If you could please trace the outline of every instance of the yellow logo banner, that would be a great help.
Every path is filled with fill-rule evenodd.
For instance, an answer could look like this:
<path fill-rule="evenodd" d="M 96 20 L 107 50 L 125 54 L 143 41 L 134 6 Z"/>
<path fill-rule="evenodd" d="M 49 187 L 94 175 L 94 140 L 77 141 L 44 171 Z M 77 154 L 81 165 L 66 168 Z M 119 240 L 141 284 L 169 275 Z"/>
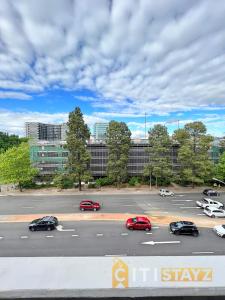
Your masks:
<path fill-rule="evenodd" d="M 196 281 L 200 282 L 207 281 L 212 281 L 213 274 L 213 270 L 210 268 L 162 268 L 161 271 L 161 279 L 162 281 L 191 282 Z"/>
<path fill-rule="evenodd" d="M 128 266 L 125 262 L 120 259 L 116 259 L 118 258 L 114 259 L 112 269 L 112 287 L 115 288 L 127 288 L 129 284 L 128 282 L 130 281 L 128 279 L 129 275 Z"/>

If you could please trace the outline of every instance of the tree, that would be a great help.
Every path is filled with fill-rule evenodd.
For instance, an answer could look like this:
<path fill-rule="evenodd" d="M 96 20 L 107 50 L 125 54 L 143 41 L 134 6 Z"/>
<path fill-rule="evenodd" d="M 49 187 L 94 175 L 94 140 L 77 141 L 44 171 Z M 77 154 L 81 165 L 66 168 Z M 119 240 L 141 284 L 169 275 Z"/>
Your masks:
<path fill-rule="evenodd" d="M 20 143 L 25 142 L 28 140 L 25 138 L 20 138 L 16 135 L 10 135 L 6 133 L 2 132 L 0 132 L 0 153 L 2 153 L 6 151 L 8 149 L 14 146 L 18 146 Z"/>
<path fill-rule="evenodd" d="M 144 176 L 149 176 L 150 180 L 150 187 L 151 189 L 152 176 L 154 176 L 156 180 L 156 188 L 158 184 L 158 179 L 162 182 L 166 182 L 166 183 L 170 181 L 172 177 L 172 169 L 171 152 L 171 148 L 172 144 L 166 127 L 162 125 L 158 124 L 153 127 L 153 128 L 149 130 L 149 146 L 147 150 L 149 154 L 149 161 L 146 165 L 144 169 Z"/>
<path fill-rule="evenodd" d="M 19 186 L 21 192 L 23 183 L 27 182 L 33 179 L 36 174 L 37 176 L 38 170 L 33 168 L 31 164 L 30 158 L 29 143 L 21 143 L 19 146 L 10 148 L 0 155 L 0 184 L 7 184 L 12 183 L 20 185 Z"/>
<path fill-rule="evenodd" d="M 220 156 L 219 162 L 216 166 L 215 169 L 215 174 L 216 178 L 221 179 L 219 180 L 225 181 L 225 152 Z"/>
<path fill-rule="evenodd" d="M 70 112 L 69 116 L 67 136 L 67 147 L 69 151 L 68 160 L 68 165 L 67 165 L 69 173 L 73 176 L 75 181 L 78 181 L 79 189 L 81 192 L 81 181 L 85 181 L 91 179 L 91 176 L 89 170 L 90 159 L 90 155 L 87 149 L 87 142 L 90 137 L 90 132 L 88 127 L 85 123 L 83 119 L 83 115 L 79 107 L 76 107 L 74 111 Z"/>
<path fill-rule="evenodd" d="M 129 129 L 125 123 L 121 122 L 111 121 L 107 130 L 106 139 L 106 143 L 109 151 L 108 158 L 107 173 L 109 178 L 118 186 L 123 182 L 127 181 L 128 175 L 128 159 L 131 141 L 131 133 Z"/>
<path fill-rule="evenodd" d="M 212 163 L 210 159 L 208 151 L 209 151 L 211 143 L 213 140 L 212 136 L 206 134 L 206 129 L 205 125 L 201 122 L 192 122 L 185 125 L 184 129 L 179 129 L 175 131 L 173 137 L 180 145 L 178 153 L 178 161 L 180 165 L 179 177 L 180 181 L 185 182 L 191 182 L 193 187 L 196 184 L 204 183 L 205 181 L 209 180 L 212 173 L 213 167 Z"/>

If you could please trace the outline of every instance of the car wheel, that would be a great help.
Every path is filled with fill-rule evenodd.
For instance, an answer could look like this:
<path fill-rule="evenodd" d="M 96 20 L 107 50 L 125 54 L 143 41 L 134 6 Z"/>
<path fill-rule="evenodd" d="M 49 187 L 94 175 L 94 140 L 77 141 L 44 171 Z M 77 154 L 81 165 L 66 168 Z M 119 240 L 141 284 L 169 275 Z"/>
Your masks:
<path fill-rule="evenodd" d="M 47 227 L 47 231 L 51 231 L 51 227 Z"/>
<path fill-rule="evenodd" d="M 32 228 L 31 226 L 30 231 L 34 232 L 35 230 L 33 226 Z"/>
<path fill-rule="evenodd" d="M 215 218 L 215 215 L 210 216 L 213 218 Z"/>
<path fill-rule="evenodd" d="M 98 209 L 94 208 L 93 211 L 96 211 Z"/>
<path fill-rule="evenodd" d="M 223 209 L 223 206 L 220 206 L 219 209 Z"/>
<path fill-rule="evenodd" d="M 225 234 L 221 236 L 223 237 L 221 238 L 225 238 Z"/>
<path fill-rule="evenodd" d="M 150 229 L 149 228 L 145 228 L 145 231 L 150 231 Z"/>
<path fill-rule="evenodd" d="M 197 237 L 198 235 L 197 231 L 196 233 L 195 231 L 193 234 L 194 237 Z"/>
<path fill-rule="evenodd" d="M 133 227 L 130 227 L 127 229 L 132 230 L 133 230 Z"/>
<path fill-rule="evenodd" d="M 84 211 L 84 208 L 81 208 L 81 211 Z"/>
<path fill-rule="evenodd" d="M 173 232 L 175 235 L 179 235 L 179 231 L 175 231 Z"/>

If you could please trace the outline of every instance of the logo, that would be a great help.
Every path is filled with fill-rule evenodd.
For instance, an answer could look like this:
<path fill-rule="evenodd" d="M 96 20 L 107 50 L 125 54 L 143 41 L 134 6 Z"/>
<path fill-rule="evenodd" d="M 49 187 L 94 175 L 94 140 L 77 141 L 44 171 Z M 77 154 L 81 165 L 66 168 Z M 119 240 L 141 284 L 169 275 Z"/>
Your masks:
<path fill-rule="evenodd" d="M 125 262 L 120 259 L 114 259 L 112 269 L 112 287 L 115 288 L 127 288 L 129 284 L 128 281 L 129 277 L 128 266 Z"/>
<path fill-rule="evenodd" d="M 213 270 L 210 268 L 162 268 L 161 271 L 161 280 L 165 282 L 165 281 L 182 282 L 193 282 L 193 281 L 197 282 L 212 281 L 213 274 Z"/>

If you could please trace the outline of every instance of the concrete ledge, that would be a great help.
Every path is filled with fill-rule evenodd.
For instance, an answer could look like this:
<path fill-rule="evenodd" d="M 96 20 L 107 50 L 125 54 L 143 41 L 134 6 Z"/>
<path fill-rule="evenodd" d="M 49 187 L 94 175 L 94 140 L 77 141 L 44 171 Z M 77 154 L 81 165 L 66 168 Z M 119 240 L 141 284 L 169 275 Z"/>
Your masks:
<path fill-rule="evenodd" d="M 0 291 L 0 299 L 33 299 L 37 298 L 62 299 L 76 299 L 83 298 L 81 299 L 100 298 L 113 298 L 117 297 L 122 298 L 146 298 L 151 299 L 161 297 L 165 297 L 165 299 L 174 299 L 174 297 L 186 297 L 191 296 L 191 299 L 196 299 L 192 297 L 206 297 L 210 299 L 224 299 L 225 295 L 225 288 L 138 288 L 129 288 L 127 289 L 106 289 L 70 290 L 22 290 L 6 292 Z"/>

